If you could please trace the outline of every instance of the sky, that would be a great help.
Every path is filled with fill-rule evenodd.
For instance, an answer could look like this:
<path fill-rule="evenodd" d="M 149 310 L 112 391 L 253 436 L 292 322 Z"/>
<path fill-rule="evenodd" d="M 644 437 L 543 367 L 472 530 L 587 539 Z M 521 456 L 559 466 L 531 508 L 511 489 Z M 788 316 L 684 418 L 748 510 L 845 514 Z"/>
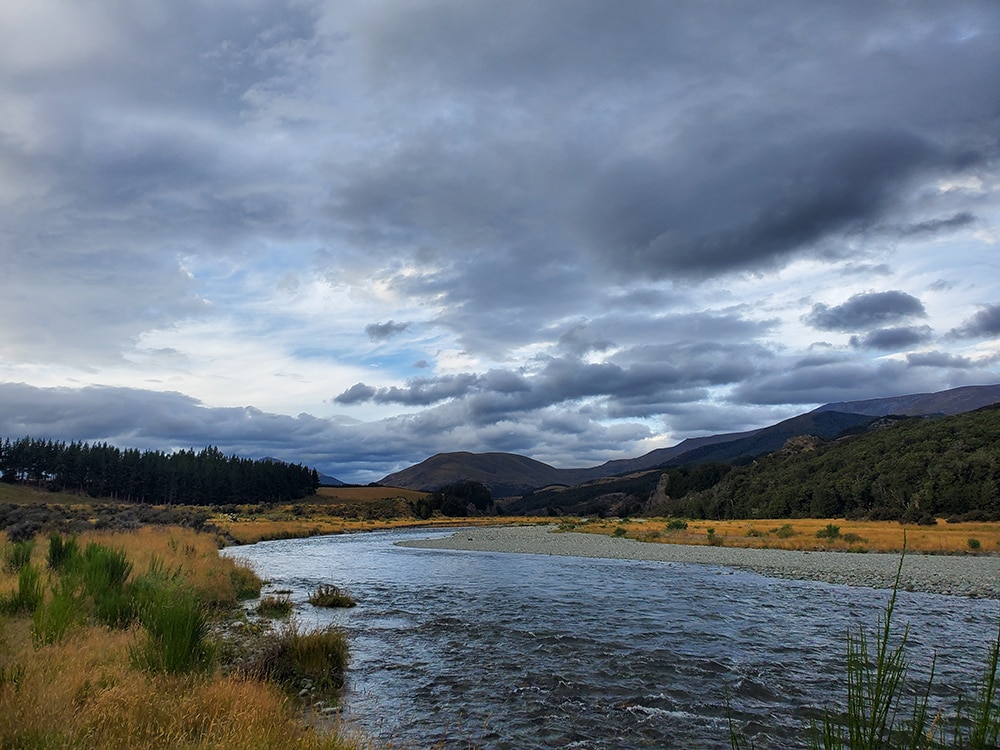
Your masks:
<path fill-rule="evenodd" d="M 1000 6 L 993 1 L 836 2 L 371 0 L 360 4 L 311 0 L 7 0 L 0 16 L 0 436 L 81 440 L 163 451 L 216 445 L 226 453 L 302 462 L 345 481 L 367 483 L 443 451 L 517 452 L 560 467 L 589 466 L 675 444 L 684 438 L 765 426 L 826 403 L 1000 382 Z"/>

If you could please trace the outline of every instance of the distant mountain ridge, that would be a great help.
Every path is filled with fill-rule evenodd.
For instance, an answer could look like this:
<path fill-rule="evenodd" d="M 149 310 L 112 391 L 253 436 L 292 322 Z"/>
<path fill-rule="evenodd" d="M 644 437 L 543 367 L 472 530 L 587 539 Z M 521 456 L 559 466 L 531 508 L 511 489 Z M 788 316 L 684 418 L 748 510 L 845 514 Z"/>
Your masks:
<path fill-rule="evenodd" d="M 913 394 L 887 398 L 831 403 L 768 427 L 739 433 L 730 433 L 687 439 L 675 446 L 655 450 L 633 459 L 612 460 L 598 467 L 560 469 L 519 454 L 454 452 L 437 454 L 416 465 L 384 477 L 379 484 L 431 492 L 458 481 L 477 481 L 487 486 L 495 497 L 516 495 L 551 485 L 575 485 L 602 478 L 657 468 L 711 462 L 732 462 L 772 452 L 781 448 L 788 439 L 800 435 L 812 435 L 828 439 L 877 418 L 890 415 L 915 416 L 960 414 L 1000 402 L 1000 384 L 979 386 L 967 386 L 934 393 Z"/>

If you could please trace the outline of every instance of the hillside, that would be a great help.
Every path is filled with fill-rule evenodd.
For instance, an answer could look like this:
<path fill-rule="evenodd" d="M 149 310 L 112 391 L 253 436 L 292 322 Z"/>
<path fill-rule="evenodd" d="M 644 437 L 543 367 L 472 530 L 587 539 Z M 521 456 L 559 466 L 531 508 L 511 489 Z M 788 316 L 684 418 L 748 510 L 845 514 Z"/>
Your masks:
<path fill-rule="evenodd" d="M 712 488 L 696 492 L 672 493 L 669 485 L 656 494 L 647 509 L 652 513 L 707 518 L 841 517 L 924 522 L 936 517 L 970 517 L 985 520 L 1000 519 L 1000 405 L 954 416 L 904 419 L 860 435 L 836 441 L 798 439 L 784 449 L 742 467 L 734 468 Z"/>
<path fill-rule="evenodd" d="M 459 481 L 477 481 L 487 486 L 495 497 L 518 495 L 537 487 L 558 484 L 578 484 L 600 475 L 593 469 L 558 469 L 549 465 L 521 455 L 505 453 L 484 453 L 455 452 L 438 454 L 416 465 L 382 478 L 380 484 L 424 491 L 432 491 Z"/>
<path fill-rule="evenodd" d="M 560 469 L 522 455 L 503 453 L 485 453 L 455 452 L 438 454 L 416 465 L 384 477 L 381 484 L 431 492 L 443 486 L 460 481 L 478 481 L 487 486 L 495 498 L 520 495 L 549 486 L 573 486 L 609 477 L 628 475 L 657 468 L 687 466 L 711 462 L 741 462 L 780 449 L 789 438 L 799 435 L 812 435 L 829 439 L 845 432 L 859 429 L 874 418 L 895 414 L 904 415 L 957 414 L 1000 402 L 1000 384 L 962 387 L 937 393 L 905 395 L 889 398 L 827 404 L 812 411 L 761 429 L 687 439 L 672 447 L 652 451 L 636 458 L 610 461 L 596 467 Z"/>
<path fill-rule="evenodd" d="M 926 393 L 860 401 L 832 403 L 819 407 L 811 413 L 830 411 L 878 416 L 896 415 L 913 416 L 940 415 L 955 415 L 971 411 L 1000 402 L 1000 384 L 981 386 L 966 386 L 935 393 Z"/>

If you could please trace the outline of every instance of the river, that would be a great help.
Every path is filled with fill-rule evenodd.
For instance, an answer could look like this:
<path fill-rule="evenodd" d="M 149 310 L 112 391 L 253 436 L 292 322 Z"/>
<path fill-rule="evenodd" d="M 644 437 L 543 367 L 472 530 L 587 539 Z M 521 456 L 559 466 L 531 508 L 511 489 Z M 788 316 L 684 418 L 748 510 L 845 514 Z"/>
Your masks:
<path fill-rule="evenodd" d="M 349 634 L 352 655 L 343 716 L 380 744 L 413 748 L 729 748 L 729 719 L 761 748 L 804 747 L 810 724 L 822 720 L 823 709 L 844 704 L 846 635 L 862 624 L 875 628 L 889 592 L 821 583 L 772 579 L 748 572 L 707 565 L 416 549 L 394 546 L 397 540 L 454 533 L 422 529 L 274 541 L 227 549 L 227 554 L 247 560 L 269 584 L 264 591 L 290 590 L 297 621 L 306 628 L 336 624 Z M 896 616 L 897 632 L 909 623 L 910 674 L 925 677 L 936 654 L 934 703 L 951 705 L 957 692 L 968 693 L 984 664 L 987 645 L 997 631 L 997 602 L 901 591 Z M 345 587 L 359 600 L 356 609 L 317 610 L 305 600 L 323 582 Z"/>

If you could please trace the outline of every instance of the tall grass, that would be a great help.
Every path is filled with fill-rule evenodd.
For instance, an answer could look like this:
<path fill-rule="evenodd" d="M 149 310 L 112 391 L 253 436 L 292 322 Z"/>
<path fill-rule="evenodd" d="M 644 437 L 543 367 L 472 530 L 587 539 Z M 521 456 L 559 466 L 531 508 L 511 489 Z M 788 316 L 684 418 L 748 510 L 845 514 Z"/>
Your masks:
<path fill-rule="evenodd" d="M 139 642 L 130 652 L 134 664 L 151 672 L 181 673 L 193 671 L 207 671 L 212 665 L 214 649 L 208 641 L 209 623 L 203 606 L 191 591 L 182 587 L 159 590 L 142 609 L 139 618 L 146 632 Z"/>
<path fill-rule="evenodd" d="M 241 567 L 218 555 L 213 537 L 179 529 L 142 529 L 126 534 L 84 534 L 82 543 L 49 537 L 50 559 L 62 560 L 45 571 L 31 565 L 10 573 L 0 569 L 0 590 L 4 604 L 18 600 L 17 611 L 0 617 L 0 748 L 81 748 L 85 750 L 137 748 L 273 748 L 277 750 L 355 750 L 364 744 L 336 731 L 323 733 L 304 726 L 300 704 L 277 684 L 247 679 L 247 674 L 224 677 L 211 657 L 214 643 L 207 630 L 213 616 L 224 617 L 223 602 L 237 602 L 231 577 L 248 576 Z M 99 619 L 93 593 L 102 587 L 122 592 L 139 618 L 127 629 L 110 628 Z M 88 548 L 92 570 L 84 571 Z"/>
<path fill-rule="evenodd" d="M 848 692 L 846 717 L 839 719 L 826 712 L 821 737 L 813 746 L 827 750 L 881 750 L 885 748 L 907 748 L 913 750 L 936 748 L 962 748 L 966 750 L 995 750 L 1000 732 L 1000 705 L 997 701 L 996 687 L 1000 641 L 1000 630 L 991 645 L 986 664 L 967 712 L 964 698 L 959 696 L 951 719 L 940 712 L 931 718 L 928 702 L 934 679 L 934 665 L 925 686 L 910 703 L 903 696 L 908 692 L 906 678 L 909 665 L 905 654 L 910 628 L 905 627 L 893 646 L 892 623 L 905 551 L 900 560 L 892 593 L 872 639 L 862 628 L 848 638 L 847 663 Z"/>
<path fill-rule="evenodd" d="M 15 573 L 30 563 L 35 543 L 34 539 L 29 539 L 11 543 L 5 548 L 3 556 L 4 566 L 7 571 Z"/>
<path fill-rule="evenodd" d="M 873 633 L 869 634 L 862 625 L 855 634 L 848 634 L 846 662 L 847 702 L 845 714 L 826 710 L 822 726 L 815 728 L 808 744 L 812 749 L 833 750 L 996 750 L 1000 736 L 1000 705 L 997 680 L 1000 663 L 1000 629 L 990 645 L 983 670 L 970 701 L 959 695 L 950 714 L 943 710 L 932 713 L 929 703 L 935 676 L 935 663 L 925 684 L 916 687 L 906 680 L 909 664 L 906 652 L 910 628 L 904 627 L 901 634 L 894 633 L 893 621 L 905 551 L 904 547 L 890 597 Z M 753 748 L 753 741 L 740 734 L 730 721 L 730 743 L 733 750 Z"/>

